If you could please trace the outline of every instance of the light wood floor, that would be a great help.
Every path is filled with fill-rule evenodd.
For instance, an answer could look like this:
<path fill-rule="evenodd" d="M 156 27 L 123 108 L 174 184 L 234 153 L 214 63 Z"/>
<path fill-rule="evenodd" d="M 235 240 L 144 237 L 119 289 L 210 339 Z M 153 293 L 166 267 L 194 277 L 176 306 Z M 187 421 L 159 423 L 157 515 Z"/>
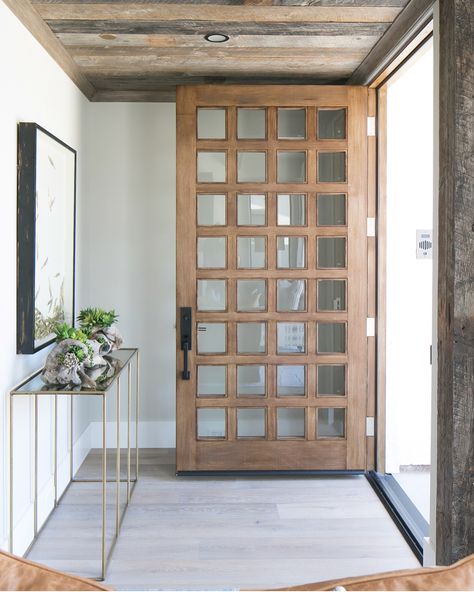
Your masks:
<path fill-rule="evenodd" d="M 142 450 L 140 476 L 109 568 L 106 584 L 118 589 L 133 590 L 226 590 L 274 588 L 327 579 L 404 568 L 420 566 L 364 477 L 234 478 L 174 477 L 174 450 Z M 71 485 L 28 557 L 64 571 L 93 575 L 99 572 L 100 492 L 97 484 L 77 484 Z M 81 469 L 81 477 L 99 476 L 100 455 L 93 451 Z M 114 509 L 109 507 L 110 534 L 113 526 Z M 114 501 L 114 486 L 110 484 L 109 501 Z"/>

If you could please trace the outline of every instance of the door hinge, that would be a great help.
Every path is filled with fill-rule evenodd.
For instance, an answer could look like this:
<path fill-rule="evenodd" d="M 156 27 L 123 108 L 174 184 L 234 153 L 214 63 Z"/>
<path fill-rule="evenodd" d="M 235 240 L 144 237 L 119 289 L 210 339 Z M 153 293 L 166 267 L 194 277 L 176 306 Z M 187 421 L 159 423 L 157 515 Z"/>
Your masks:
<path fill-rule="evenodd" d="M 367 237 L 375 237 L 376 235 L 376 218 L 374 217 L 368 217 L 367 220 Z"/>
<path fill-rule="evenodd" d="M 368 137 L 372 137 L 376 136 L 376 118 L 372 116 L 371 117 L 367 117 L 367 135 Z"/>
<path fill-rule="evenodd" d="M 373 417 L 366 417 L 366 436 L 369 437 L 374 437 L 375 435 L 375 418 Z"/>
<path fill-rule="evenodd" d="M 367 325 L 366 336 L 369 337 L 374 337 L 375 335 L 375 318 L 371 317 L 369 317 L 365 320 L 367 320 Z"/>

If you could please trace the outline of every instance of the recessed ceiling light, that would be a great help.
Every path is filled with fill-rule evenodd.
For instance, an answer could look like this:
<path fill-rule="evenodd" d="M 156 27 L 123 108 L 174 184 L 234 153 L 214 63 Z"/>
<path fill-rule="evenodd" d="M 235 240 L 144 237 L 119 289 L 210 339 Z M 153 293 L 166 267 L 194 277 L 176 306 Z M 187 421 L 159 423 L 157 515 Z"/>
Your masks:
<path fill-rule="evenodd" d="M 223 43 L 229 40 L 229 36 L 226 35 L 221 33 L 210 33 L 206 35 L 205 36 L 205 40 L 212 43 Z"/>

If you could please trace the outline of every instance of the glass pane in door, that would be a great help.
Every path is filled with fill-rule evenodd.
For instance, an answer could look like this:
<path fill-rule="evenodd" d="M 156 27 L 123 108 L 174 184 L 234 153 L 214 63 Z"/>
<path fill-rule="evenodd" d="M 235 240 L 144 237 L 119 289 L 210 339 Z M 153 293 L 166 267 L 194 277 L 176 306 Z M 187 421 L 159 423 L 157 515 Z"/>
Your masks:
<path fill-rule="evenodd" d="M 226 139 L 226 109 L 220 108 L 199 108 L 197 114 L 198 139 Z"/>
<path fill-rule="evenodd" d="M 264 438 L 266 434 L 265 421 L 265 409 L 261 408 L 242 408 L 237 410 L 237 438 Z"/>
<path fill-rule="evenodd" d="M 305 205 L 306 201 L 306 194 L 277 194 L 277 224 L 281 226 L 304 226 L 306 223 L 306 209 Z"/>
<path fill-rule="evenodd" d="M 262 311 L 266 310 L 266 284 L 265 280 L 253 280 L 237 280 L 237 310 L 243 312 L 249 312 Z"/>
<path fill-rule="evenodd" d="M 277 368 L 277 396 L 305 396 L 305 378 L 306 370 L 304 365 L 279 365 Z"/>
<path fill-rule="evenodd" d="M 237 108 L 237 136 L 239 140 L 250 139 L 265 139 L 266 135 L 266 109 L 262 108 Z"/>
<path fill-rule="evenodd" d="M 278 124 L 278 139 L 306 139 L 306 110 L 299 108 L 279 108 L 277 112 Z"/>
<path fill-rule="evenodd" d="M 237 353 L 242 354 L 260 354 L 266 352 L 266 324 L 262 322 L 251 322 L 245 323 L 241 322 L 237 324 Z"/>
<path fill-rule="evenodd" d="M 226 180 L 227 171 L 226 170 L 227 164 L 226 160 L 228 155 L 223 151 L 200 151 L 197 155 L 197 179 L 199 183 L 224 183 Z"/>
<path fill-rule="evenodd" d="M 293 323 L 279 322 L 277 325 L 277 354 L 297 354 L 305 352 L 305 323 Z"/>
<path fill-rule="evenodd" d="M 226 222 L 226 195 L 222 194 L 201 194 L 197 196 L 197 222 L 199 226 L 225 226 Z"/>
<path fill-rule="evenodd" d="M 261 397 L 265 396 L 266 386 L 266 371 L 264 365 L 242 365 L 237 367 L 237 397 Z"/>
<path fill-rule="evenodd" d="M 257 237 L 237 237 L 237 267 L 251 269 L 264 268 L 266 265 L 266 238 L 259 236 Z"/>
<path fill-rule="evenodd" d="M 306 183 L 306 152 L 302 151 L 279 151 L 277 158 L 277 183 Z"/>
<path fill-rule="evenodd" d="M 278 439 L 287 438 L 304 438 L 305 434 L 305 408 L 277 408 L 277 435 Z"/>
<path fill-rule="evenodd" d="M 240 226 L 265 226 L 266 222 L 266 196 L 263 194 L 237 194 L 237 224 Z"/>
<path fill-rule="evenodd" d="M 198 380 L 197 381 L 197 394 L 201 397 L 219 397 L 226 396 L 226 366 L 220 365 L 200 365 L 197 369 Z"/>
<path fill-rule="evenodd" d="M 282 279 L 277 281 L 277 312 L 294 311 L 304 311 L 306 308 L 306 281 L 304 280 Z"/>
<path fill-rule="evenodd" d="M 306 242 L 304 237 L 286 236 L 279 236 L 277 239 L 277 268 L 300 269 L 305 267 L 306 263 L 305 248 Z"/>

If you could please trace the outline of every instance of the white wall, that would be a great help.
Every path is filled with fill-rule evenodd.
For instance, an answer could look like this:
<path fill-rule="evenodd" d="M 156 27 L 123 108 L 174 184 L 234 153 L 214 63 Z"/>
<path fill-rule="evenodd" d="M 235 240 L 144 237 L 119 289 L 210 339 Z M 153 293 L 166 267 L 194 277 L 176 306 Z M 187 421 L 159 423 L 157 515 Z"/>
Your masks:
<path fill-rule="evenodd" d="M 2 2 L 0 2 L 0 53 L 2 57 L 2 90 L 0 98 L 0 163 L 1 197 L 0 234 L 1 238 L 0 259 L 2 286 L 0 293 L 0 324 L 2 331 L 0 342 L 0 483 L 0 547 L 6 547 L 8 522 L 8 472 L 7 391 L 25 376 L 42 365 L 47 354 L 45 350 L 35 355 L 16 355 L 16 213 L 17 121 L 36 122 L 79 151 L 78 201 L 81 202 L 84 143 L 83 135 L 87 101 L 77 88 Z M 22 552 L 32 536 L 32 491 L 31 487 L 32 447 L 28 436 L 32 422 L 32 406 L 26 402 L 20 402 L 16 410 L 15 430 L 17 443 L 15 457 L 18 487 L 15 494 L 16 552 Z M 42 449 L 40 456 L 40 470 L 39 479 L 41 498 L 40 519 L 52 505 L 52 459 L 50 443 L 45 435 L 52 416 L 51 401 L 44 401 L 40 407 Z M 68 458 L 67 443 L 67 404 L 60 404 L 60 440 L 59 461 L 62 468 L 61 485 L 67 475 Z M 75 432 L 79 436 L 85 427 L 84 416 L 79 415 L 79 421 Z M 79 216 L 79 227 L 83 220 Z"/>
<path fill-rule="evenodd" d="M 90 103 L 87 130 L 85 189 L 81 205 L 84 219 L 79 236 L 80 259 L 78 300 L 80 306 L 90 305 L 116 309 L 120 316 L 119 325 L 128 346 L 138 346 L 141 350 L 141 446 L 173 447 L 175 442 L 175 208 L 175 104 L 105 103 L 98 104 Z M 107 413 L 113 412 L 113 404 Z"/>
<path fill-rule="evenodd" d="M 432 229 L 433 220 L 433 45 L 429 42 L 413 61 L 388 83 L 387 96 L 387 282 L 387 423 L 386 472 L 398 473 L 401 465 L 430 465 L 431 393 L 431 373 L 429 350 L 432 340 L 432 279 L 433 259 L 416 259 L 416 229 Z"/>

